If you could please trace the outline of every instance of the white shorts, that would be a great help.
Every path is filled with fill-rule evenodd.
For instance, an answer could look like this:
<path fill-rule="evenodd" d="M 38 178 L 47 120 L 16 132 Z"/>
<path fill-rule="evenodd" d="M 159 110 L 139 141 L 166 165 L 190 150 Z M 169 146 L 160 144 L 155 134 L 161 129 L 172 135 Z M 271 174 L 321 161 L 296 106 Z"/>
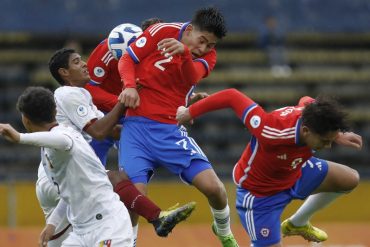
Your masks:
<path fill-rule="evenodd" d="M 42 177 L 37 180 L 36 186 L 36 195 L 38 199 L 40 206 L 44 212 L 45 220 L 50 216 L 57 205 L 59 200 L 60 199 L 55 186 L 49 181 L 47 177 Z M 48 247 L 60 247 L 62 242 L 68 237 L 69 232 L 73 231 L 71 226 L 65 232 L 56 239 L 48 242 Z M 58 234 L 67 228 L 69 224 L 66 216 L 56 227 L 55 234 Z"/>
<path fill-rule="evenodd" d="M 96 247 L 133 247 L 133 237 L 132 226 L 128 212 L 122 203 L 122 207 L 116 210 L 111 210 L 113 211 L 98 227 L 91 231 L 87 233 L 83 234 L 78 234 L 75 232 L 71 232 L 66 240 L 62 243 L 62 247 L 83 247 L 87 246 Z"/>

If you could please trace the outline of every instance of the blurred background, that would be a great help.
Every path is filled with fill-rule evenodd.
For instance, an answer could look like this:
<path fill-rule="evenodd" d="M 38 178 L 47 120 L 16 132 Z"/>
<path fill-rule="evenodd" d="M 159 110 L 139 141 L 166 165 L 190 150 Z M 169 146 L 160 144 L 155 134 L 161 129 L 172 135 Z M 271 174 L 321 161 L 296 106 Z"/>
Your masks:
<path fill-rule="evenodd" d="M 211 93 L 227 88 L 234 87 L 245 93 L 269 111 L 287 105 L 295 105 L 301 96 L 309 95 L 314 97 L 321 93 L 336 96 L 350 114 L 352 130 L 363 136 L 364 144 L 362 151 L 334 146 L 330 151 L 319 152 L 316 156 L 351 166 L 359 171 L 362 181 L 358 189 L 319 215 L 317 221 L 338 223 L 352 222 L 364 224 L 359 227 L 370 234 L 370 182 L 370 154 L 369 150 L 370 128 L 370 0 L 228 0 L 189 0 L 185 1 L 111 0 L 102 1 L 94 0 L 1 0 L 0 17 L 0 122 L 10 123 L 23 132 L 20 116 L 15 109 L 16 99 L 27 86 L 40 85 L 54 90 L 58 85 L 49 74 L 47 63 L 54 51 L 66 46 L 76 48 L 86 59 L 98 43 L 105 38 L 113 27 L 121 23 L 129 22 L 139 25 L 145 18 L 158 17 L 168 22 L 188 22 L 197 8 L 212 5 L 218 7 L 224 14 L 229 31 L 227 37 L 217 45 L 218 61 L 215 69 L 208 78 L 201 82 L 196 90 Z M 17 236 L 7 230 L 37 227 L 37 233 L 44 222 L 41 210 L 38 205 L 34 190 L 40 156 L 38 148 L 9 144 L 0 138 L 0 227 L 0 244 L 5 241 L 20 247 Z M 218 111 L 196 120 L 194 125 L 189 127 L 189 131 L 209 158 L 218 174 L 228 187 L 230 204 L 234 205 L 235 190 L 231 179 L 231 171 L 251 136 L 232 111 Z M 179 179 L 160 169 L 148 194 L 164 208 L 178 201 L 198 200 L 198 210 L 188 223 L 207 224 L 211 221 L 207 204 L 197 191 L 181 184 Z M 112 149 L 109 161 L 109 169 L 117 169 L 117 152 Z M 232 206 L 234 227 L 240 228 L 239 221 Z M 349 243 L 361 246 L 370 246 L 370 238 L 359 243 Z M 241 231 L 241 238 L 248 239 L 245 233 Z"/>

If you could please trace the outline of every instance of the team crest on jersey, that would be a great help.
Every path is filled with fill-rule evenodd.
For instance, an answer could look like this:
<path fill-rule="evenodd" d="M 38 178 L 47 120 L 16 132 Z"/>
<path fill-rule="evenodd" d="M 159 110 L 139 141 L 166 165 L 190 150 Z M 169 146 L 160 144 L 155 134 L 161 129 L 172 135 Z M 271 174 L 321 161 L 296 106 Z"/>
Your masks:
<path fill-rule="evenodd" d="M 250 121 L 250 125 L 254 128 L 258 128 L 260 126 L 261 120 L 260 116 L 255 115 L 251 117 Z"/>
<path fill-rule="evenodd" d="M 79 105 L 77 108 L 77 114 L 81 117 L 83 117 L 87 115 L 88 111 L 87 107 L 83 105 Z"/>
<path fill-rule="evenodd" d="M 269 229 L 267 228 L 262 228 L 260 232 L 263 237 L 268 237 L 269 235 Z"/>
<path fill-rule="evenodd" d="M 140 48 L 145 46 L 147 39 L 144 37 L 142 37 L 136 41 L 136 46 Z"/>
<path fill-rule="evenodd" d="M 112 242 L 112 240 L 103 240 L 105 241 L 102 241 L 99 243 L 99 247 L 110 247 Z"/>
<path fill-rule="evenodd" d="M 105 72 L 103 68 L 99 67 L 95 67 L 94 70 L 94 75 L 97 77 L 103 77 L 105 74 Z"/>

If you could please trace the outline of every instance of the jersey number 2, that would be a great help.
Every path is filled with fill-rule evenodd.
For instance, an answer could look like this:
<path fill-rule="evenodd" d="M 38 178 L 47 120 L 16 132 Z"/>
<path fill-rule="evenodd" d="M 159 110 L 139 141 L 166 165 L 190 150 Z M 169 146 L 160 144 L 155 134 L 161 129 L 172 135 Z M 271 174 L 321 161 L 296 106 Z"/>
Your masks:
<path fill-rule="evenodd" d="M 158 62 L 155 62 L 154 66 L 162 71 L 166 70 L 164 69 L 166 68 L 162 66 L 162 64 L 171 62 L 172 58 L 173 59 L 172 55 L 171 57 L 157 61 Z"/>

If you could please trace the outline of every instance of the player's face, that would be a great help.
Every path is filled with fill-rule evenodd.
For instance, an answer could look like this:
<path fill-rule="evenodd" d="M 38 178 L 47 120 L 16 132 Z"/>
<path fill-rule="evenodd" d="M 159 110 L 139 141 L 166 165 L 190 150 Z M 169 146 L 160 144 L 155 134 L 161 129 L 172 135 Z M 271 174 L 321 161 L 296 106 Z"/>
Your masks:
<path fill-rule="evenodd" d="M 211 49 L 215 47 L 217 41 L 217 37 L 212 33 L 206 31 L 202 31 L 193 26 L 189 25 L 188 28 L 184 34 L 186 37 L 182 40 L 185 45 L 187 46 L 194 57 L 200 57 L 208 53 Z"/>
<path fill-rule="evenodd" d="M 69 60 L 69 68 L 66 70 L 68 81 L 72 86 L 82 87 L 86 86 L 84 85 L 89 82 L 90 78 L 86 62 L 82 60 L 80 55 L 78 53 L 74 53 L 70 55 Z"/>
<path fill-rule="evenodd" d="M 324 135 L 320 135 L 316 133 L 311 131 L 310 129 L 305 126 L 303 126 L 303 139 L 306 145 L 312 149 L 315 150 L 321 150 L 327 148 L 331 148 L 332 144 L 338 135 L 339 131 L 333 131 L 329 132 Z"/>

